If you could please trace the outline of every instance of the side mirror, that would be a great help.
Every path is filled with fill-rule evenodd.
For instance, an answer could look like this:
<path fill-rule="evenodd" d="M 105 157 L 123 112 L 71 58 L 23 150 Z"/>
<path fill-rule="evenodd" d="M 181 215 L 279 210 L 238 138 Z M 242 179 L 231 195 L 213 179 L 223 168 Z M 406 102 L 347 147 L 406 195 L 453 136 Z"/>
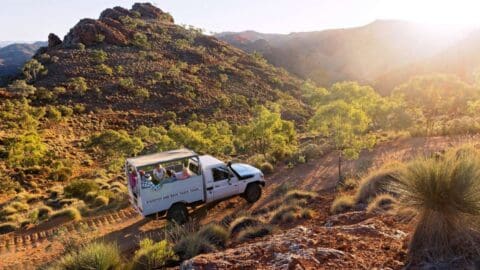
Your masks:
<path fill-rule="evenodd" d="M 228 161 L 227 166 L 230 167 L 231 167 L 232 163 L 231 161 Z"/>

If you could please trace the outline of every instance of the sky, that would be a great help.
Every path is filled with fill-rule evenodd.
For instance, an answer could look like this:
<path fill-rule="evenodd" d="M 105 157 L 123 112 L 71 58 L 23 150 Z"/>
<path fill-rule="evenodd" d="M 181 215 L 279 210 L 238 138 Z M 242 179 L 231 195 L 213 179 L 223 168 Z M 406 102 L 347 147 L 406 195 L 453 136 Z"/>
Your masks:
<path fill-rule="evenodd" d="M 177 23 L 191 25 L 213 32 L 254 30 L 267 33 L 283 33 L 313 31 L 335 28 L 344 28 L 363 25 L 367 24 L 377 19 L 399 19 L 437 25 L 472 26 L 480 26 L 480 17 L 477 13 L 480 9 L 480 1 L 476 0 L 151 0 L 153 4 L 165 11 L 171 13 Z M 119 6 L 130 8 L 135 1 L 124 0 L 0 0 L 0 41 L 29 41 L 46 40 L 49 33 L 55 33 L 62 38 L 81 18 L 98 18 L 101 11 L 109 7 Z"/>

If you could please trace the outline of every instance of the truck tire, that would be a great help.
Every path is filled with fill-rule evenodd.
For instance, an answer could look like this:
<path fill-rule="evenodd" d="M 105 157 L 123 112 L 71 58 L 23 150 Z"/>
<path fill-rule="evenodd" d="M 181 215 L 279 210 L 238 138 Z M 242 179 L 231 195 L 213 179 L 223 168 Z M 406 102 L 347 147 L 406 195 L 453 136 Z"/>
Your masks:
<path fill-rule="evenodd" d="M 262 192 L 262 190 L 259 184 L 257 183 L 253 183 L 248 185 L 244 193 L 244 198 L 245 198 L 247 202 L 252 203 L 256 202 L 261 196 Z"/>
<path fill-rule="evenodd" d="M 177 203 L 173 205 L 172 205 L 168 211 L 167 214 L 167 220 L 171 222 L 174 222 L 181 225 L 187 222 L 189 216 L 187 208 L 185 204 L 183 203 Z"/>

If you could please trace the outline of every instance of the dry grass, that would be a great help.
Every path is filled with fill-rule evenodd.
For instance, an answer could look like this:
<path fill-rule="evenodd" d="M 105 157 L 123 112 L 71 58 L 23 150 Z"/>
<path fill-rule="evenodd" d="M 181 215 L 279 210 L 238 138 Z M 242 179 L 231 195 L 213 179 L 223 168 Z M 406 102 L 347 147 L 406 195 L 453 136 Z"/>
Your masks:
<path fill-rule="evenodd" d="M 332 214 L 337 214 L 344 213 L 344 212 L 352 210 L 355 206 L 355 199 L 353 196 L 347 195 L 341 195 L 337 197 L 336 197 L 332 204 L 331 208 L 330 210 Z"/>
<path fill-rule="evenodd" d="M 117 245 L 102 243 L 91 243 L 82 247 L 78 250 L 67 254 L 59 260 L 59 262 L 52 269 L 67 269 L 71 270 L 96 269 L 114 270 L 119 269 L 123 269 L 121 256 Z"/>
<path fill-rule="evenodd" d="M 266 225 L 262 224 L 263 225 L 259 225 L 247 228 L 239 233 L 236 238 L 236 241 L 241 243 L 242 242 L 253 239 L 263 237 L 267 235 L 271 234 L 274 229 L 274 227 L 270 225 Z"/>
<path fill-rule="evenodd" d="M 77 208 L 69 207 L 70 208 L 65 208 L 52 213 L 50 217 L 50 221 L 51 220 L 59 218 L 65 218 L 69 220 L 72 220 L 77 221 L 82 219 L 82 216 L 80 212 Z"/>
<path fill-rule="evenodd" d="M 287 192 L 284 198 L 285 200 L 286 201 L 306 199 L 304 200 L 310 200 L 315 198 L 318 196 L 317 193 L 308 191 L 300 190 L 292 190 L 288 192 Z"/>
<path fill-rule="evenodd" d="M 230 235 L 235 235 L 237 234 L 241 231 L 249 227 L 251 227 L 259 225 L 263 223 L 259 218 L 250 216 L 242 216 L 237 218 L 230 223 L 229 229 Z"/>
<path fill-rule="evenodd" d="M 397 181 L 398 175 L 399 172 L 404 165 L 403 163 L 396 162 L 388 164 L 377 170 L 373 171 L 360 181 L 356 195 L 356 202 L 366 204 L 368 203 L 379 194 L 384 193 L 390 193 L 391 191 L 389 188 L 391 184 Z"/>
<path fill-rule="evenodd" d="M 367 213 L 371 214 L 384 213 L 389 211 L 392 210 L 397 202 L 396 198 L 389 194 L 379 194 L 369 203 L 367 209 L 366 208 Z"/>

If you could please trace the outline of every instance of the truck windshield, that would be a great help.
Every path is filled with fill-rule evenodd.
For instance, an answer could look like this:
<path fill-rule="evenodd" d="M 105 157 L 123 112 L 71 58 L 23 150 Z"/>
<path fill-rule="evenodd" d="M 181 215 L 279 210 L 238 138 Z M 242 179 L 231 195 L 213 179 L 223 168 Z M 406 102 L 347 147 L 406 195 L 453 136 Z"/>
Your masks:
<path fill-rule="evenodd" d="M 249 178 L 253 176 L 260 171 L 256 168 L 247 164 L 237 163 L 231 165 L 232 170 L 234 170 L 239 177 L 242 178 Z"/>

